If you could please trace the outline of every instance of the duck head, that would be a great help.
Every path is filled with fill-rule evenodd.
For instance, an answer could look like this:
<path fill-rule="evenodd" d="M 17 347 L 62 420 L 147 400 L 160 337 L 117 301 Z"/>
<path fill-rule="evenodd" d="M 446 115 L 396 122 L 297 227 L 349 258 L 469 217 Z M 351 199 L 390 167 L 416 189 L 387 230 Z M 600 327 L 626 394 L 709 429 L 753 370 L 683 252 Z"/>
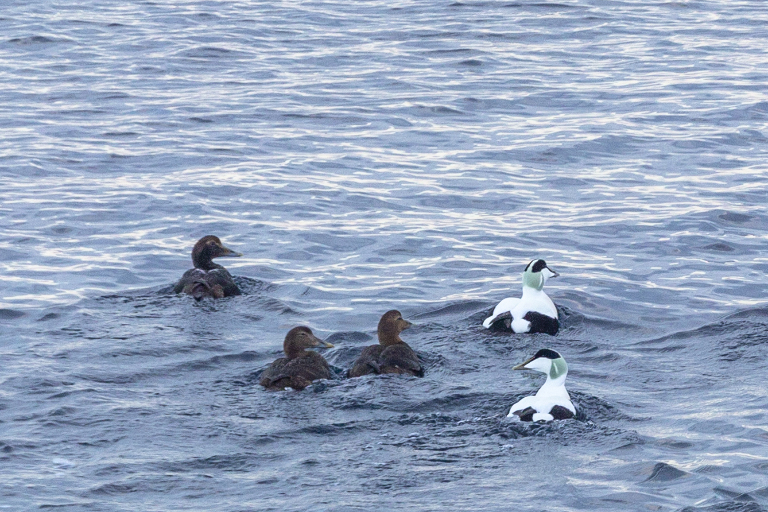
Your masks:
<path fill-rule="evenodd" d="M 392 345 L 403 342 L 399 336 L 402 331 L 412 326 L 411 322 L 404 320 L 400 312 L 396 310 L 390 310 L 382 316 L 378 325 L 378 335 L 379 343 L 384 346 Z"/>
<path fill-rule="evenodd" d="M 292 328 L 286 335 L 283 346 L 285 354 L 291 359 L 298 357 L 304 353 L 308 348 L 317 347 L 322 347 L 333 348 L 332 344 L 322 341 L 313 334 L 310 328 L 303 326 Z"/>
<path fill-rule="evenodd" d="M 213 258 L 224 257 L 239 257 L 243 255 L 224 246 L 218 237 L 210 235 L 200 238 L 193 248 L 192 253 L 192 259 L 195 268 L 199 268 L 207 271 L 217 267 L 212 261 Z"/>
<path fill-rule="evenodd" d="M 549 380 L 565 379 L 568 371 L 568 367 L 564 358 L 558 353 L 549 349 L 541 349 L 535 355 L 524 362 L 514 367 L 513 370 L 535 370 L 547 374 Z"/>
<path fill-rule="evenodd" d="M 544 285 L 549 278 L 559 277 L 557 272 L 548 267 L 546 262 L 542 259 L 535 259 L 528 264 L 523 274 L 523 286 L 532 288 L 538 290 L 542 290 Z"/>

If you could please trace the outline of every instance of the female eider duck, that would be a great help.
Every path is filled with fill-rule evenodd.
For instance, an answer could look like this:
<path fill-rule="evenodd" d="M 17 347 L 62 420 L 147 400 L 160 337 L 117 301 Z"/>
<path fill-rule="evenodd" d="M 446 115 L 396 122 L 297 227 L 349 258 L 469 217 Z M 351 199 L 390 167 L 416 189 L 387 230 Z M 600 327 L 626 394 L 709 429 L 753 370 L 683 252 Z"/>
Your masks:
<path fill-rule="evenodd" d="M 531 421 L 535 422 L 568 419 L 575 416 L 576 410 L 565 387 L 565 383 L 568 367 L 563 357 L 557 352 L 547 349 L 541 349 L 534 356 L 523 363 L 514 367 L 513 370 L 536 370 L 547 374 L 547 380 L 534 396 L 525 397 L 511 407 L 508 418 L 518 418 L 523 421 Z"/>
<path fill-rule="evenodd" d="M 412 375 L 422 377 L 424 373 L 417 355 L 412 348 L 401 339 L 399 335 L 402 331 L 410 327 L 411 323 L 403 319 L 401 313 L 395 309 L 387 312 L 382 316 L 378 325 L 378 336 L 379 344 L 365 347 L 360 356 L 349 371 L 349 377 L 358 377 L 369 374 L 387 374 L 387 373 Z"/>
<path fill-rule="evenodd" d="M 212 262 L 212 258 L 225 257 L 239 257 L 243 255 L 224 246 L 218 237 L 209 235 L 202 238 L 194 245 L 192 252 L 192 257 L 194 268 L 187 271 L 173 288 L 174 293 L 185 293 L 193 296 L 197 301 L 205 297 L 218 298 L 236 295 L 240 295 L 240 291 L 229 272 L 222 266 Z"/>
<path fill-rule="evenodd" d="M 541 259 L 531 260 L 525 269 L 523 275 L 522 298 L 504 298 L 495 308 L 491 316 L 482 323 L 485 328 L 496 330 L 510 330 L 516 333 L 535 333 L 539 332 L 554 335 L 558 332 L 559 328 L 558 312 L 553 302 L 543 290 L 543 286 L 550 277 L 557 277 L 559 274 L 547 266 L 546 262 Z"/>
<path fill-rule="evenodd" d="M 330 367 L 324 357 L 315 352 L 306 350 L 308 348 L 321 346 L 330 348 L 334 346 L 317 338 L 308 327 L 300 326 L 290 330 L 284 340 L 283 348 L 287 357 L 279 358 L 272 363 L 269 367 L 260 374 L 260 384 L 269 390 L 282 390 L 289 387 L 299 391 L 309 386 L 312 381 L 320 379 L 329 379 L 333 376 Z"/>

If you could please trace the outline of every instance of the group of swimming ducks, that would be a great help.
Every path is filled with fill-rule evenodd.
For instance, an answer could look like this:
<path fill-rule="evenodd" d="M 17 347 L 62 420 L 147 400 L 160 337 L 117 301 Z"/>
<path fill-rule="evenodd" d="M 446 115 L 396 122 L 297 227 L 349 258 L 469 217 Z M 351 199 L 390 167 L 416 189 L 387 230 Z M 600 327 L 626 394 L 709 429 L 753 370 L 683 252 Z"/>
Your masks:
<path fill-rule="evenodd" d="M 522 297 L 503 299 L 483 323 L 486 329 L 526 333 L 540 332 L 555 335 L 559 329 L 559 317 L 555 305 L 542 289 L 549 278 L 557 277 L 558 273 L 549 268 L 544 260 L 536 259 L 527 265 L 523 274 Z M 288 388 L 302 390 L 316 380 L 333 378 L 331 368 L 323 356 L 309 349 L 319 347 L 333 347 L 333 345 L 316 337 L 308 327 L 298 326 L 288 332 L 283 343 L 284 357 L 279 358 L 260 374 L 260 384 L 270 390 L 282 390 Z M 549 349 L 541 349 L 532 357 L 512 369 L 515 370 L 534 370 L 547 374 L 546 381 L 535 395 L 523 398 L 512 406 L 507 417 L 534 422 L 568 419 L 575 416 L 576 410 L 564 385 L 568 370 L 565 360 L 559 353 Z M 377 331 L 379 344 L 365 347 L 346 375 L 351 378 L 372 374 L 401 374 L 423 377 L 424 370 L 415 351 L 400 338 L 400 333 L 412 325 L 396 310 L 390 310 L 381 317 Z M 196 243 L 192 251 L 193 268 L 186 272 L 174 288 L 174 292 L 191 295 L 197 300 L 240 295 L 240 290 L 232 277 L 224 267 L 213 262 L 214 258 L 243 256 L 224 246 L 217 236 L 205 236 Z"/>

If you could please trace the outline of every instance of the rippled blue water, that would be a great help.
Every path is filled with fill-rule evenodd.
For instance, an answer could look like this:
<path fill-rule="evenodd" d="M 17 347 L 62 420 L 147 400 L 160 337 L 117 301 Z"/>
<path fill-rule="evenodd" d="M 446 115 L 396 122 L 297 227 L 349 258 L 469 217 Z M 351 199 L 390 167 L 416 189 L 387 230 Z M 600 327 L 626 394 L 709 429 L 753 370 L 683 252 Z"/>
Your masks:
<path fill-rule="evenodd" d="M 758 511 L 768 509 L 768 424 L 765 361 L 768 354 L 768 52 L 768 4 L 762 1 L 329 1 L 10 2 L 0 7 L 0 407 L 0 510 L 132 510 L 605 510 Z M 561 333 L 513 337 L 485 332 L 479 324 L 498 299 L 519 293 L 521 269 L 533 257 L 543 257 L 562 275 L 546 288 L 564 313 Z M 502 419 L 512 403 L 539 387 L 541 378 L 510 370 L 541 346 L 559 350 L 570 363 L 569 384 L 580 418 L 545 426 L 510 424 Z M 324 352 L 340 376 L 301 392 L 267 393 L 257 385 L 259 372 L 280 354 L 284 333 L 302 323 L 337 346 Z M 423 379 L 393 376 L 347 380 L 341 374 L 374 336 L 378 317 L 394 307 L 417 325 L 402 336 L 422 355 L 428 372 Z M 187 268 L 194 240 L 214 233 L 245 257 L 225 262 L 246 293 L 239 297 L 201 304 L 165 293 Z"/>

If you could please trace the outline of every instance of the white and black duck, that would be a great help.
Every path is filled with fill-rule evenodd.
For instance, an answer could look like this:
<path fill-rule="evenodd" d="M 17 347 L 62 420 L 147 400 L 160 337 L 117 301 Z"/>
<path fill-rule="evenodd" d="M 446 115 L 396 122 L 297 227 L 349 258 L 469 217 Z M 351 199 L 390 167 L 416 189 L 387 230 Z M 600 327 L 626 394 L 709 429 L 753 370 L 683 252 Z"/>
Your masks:
<path fill-rule="evenodd" d="M 542 349 L 529 359 L 512 369 L 517 370 L 534 370 L 547 374 L 547 379 L 535 395 L 526 397 L 516 403 L 511 408 L 507 418 L 516 418 L 523 421 L 531 421 L 536 422 L 568 419 L 575 416 L 576 410 L 565 387 L 565 382 L 568 370 L 567 361 L 558 353 L 549 349 Z"/>
<path fill-rule="evenodd" d="M 522 296 L 518 298 L 505 298 L 495 307 L 492 314 L 483 322 L 483 326 L 489 329 L 511 331 L 517 333 L 545 333 L 553 335 L 559 331 L 559 321 L 557 308 L 553 302 L 542 289 L 549 278 L 556 277 L 560 275 L 550 268 L 543 259 L 534 259 L 526 266 L 522 279 Z"/>

